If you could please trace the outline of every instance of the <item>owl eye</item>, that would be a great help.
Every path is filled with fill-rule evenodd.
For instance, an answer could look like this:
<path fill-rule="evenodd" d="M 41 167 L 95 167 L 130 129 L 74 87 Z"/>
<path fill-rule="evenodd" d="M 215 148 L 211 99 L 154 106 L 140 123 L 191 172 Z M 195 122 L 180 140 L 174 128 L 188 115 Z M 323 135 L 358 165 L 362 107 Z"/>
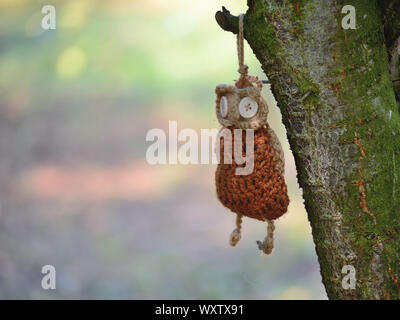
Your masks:
<path fill-rule="evenodd" d="M 226 97 L 227 96 L 222 96 L 220 100 L 220 106 L 219 104 L 220 109 L 220 113 L 223 118 L 226 118 L 228 114 L 228 101 Z"/>
<path fill-rule="evenodd" d="M 256 101 L 255 101 L 249 97 L 246 97 L 242 99 L 239 104 L 239 111 L 240 115 L 244 118 L 250 118 L 257 114 L 258 109 L 258 105 Z"/>

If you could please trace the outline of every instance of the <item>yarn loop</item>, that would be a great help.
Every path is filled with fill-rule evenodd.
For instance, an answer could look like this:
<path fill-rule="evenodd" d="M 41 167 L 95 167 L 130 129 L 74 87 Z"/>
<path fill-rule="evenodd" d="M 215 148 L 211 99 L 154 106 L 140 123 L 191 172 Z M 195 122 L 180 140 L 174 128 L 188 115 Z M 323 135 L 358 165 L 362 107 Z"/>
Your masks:
<path fill-rule="evenodd" d="M 244 14 L 239 14 L 239 31 L 237 35 L 237 50 L 239 67 L 238 72 L 240 74 L 240 78 L 237 80 L 236 85 L 237 87 L 242 88 L 247 87 L 252 85 L 252 83 L 256 83 L 258 89 L 261 92 L 263 84 L 257 77 L 248 75 L 248 66 L 244 62 L 244 37 L 243 24 Z"/>

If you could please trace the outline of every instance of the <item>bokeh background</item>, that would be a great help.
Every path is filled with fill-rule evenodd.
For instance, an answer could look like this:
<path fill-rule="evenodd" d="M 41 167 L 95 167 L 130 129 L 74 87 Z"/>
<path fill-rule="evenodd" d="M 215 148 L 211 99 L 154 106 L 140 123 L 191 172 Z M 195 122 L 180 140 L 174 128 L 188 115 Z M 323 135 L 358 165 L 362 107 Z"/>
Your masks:
<path fill-rule="evenodd" d="M 296 177 L 296 171 L 279 110 L 268 88 L 263 91 L 270 105 L 270 124 L 282 140 L 286 156 L 286 178 L 291 199 L 289 212 L 277 222 L 275 250 L 269 258 L 260 254 L 255 242 L 265 236 L 265 225 L 245 218 L 242 239 L 236 249 L 228 246 L 228 237 L 234 226 L 235 216 L 219 204 L 215 195 L 214 177 L 215 165 L 148 165 L 144 156 L 150 143 L 145 140 L 147 131 L 153 128 L 168 129 L 168 120 L 178 120 L 178 128 L 220 128 L 214 113 L 214 87 L 220 83 L 231 83 L 238 78 L 235 36 L 220 29 L 214 19 L 215 12 L 225 5 L 235 14 L 246 11 L 246 1 L 129 0 L 100 1 L 80 0 L 56 1 L 0 0 L 0 299 L 151 299 L 326 299 L 310 229 Z M 48 4 L 55 5 L 57 12 L 57 29 L 45 31 L 41 29 L 41 7 Z M 42 290 L 42 265 L 54 265 L 57 271 L 57 290 Z M 251 72 L 265 79 L 258 62 L 247 45 L 244 53 Z"/>

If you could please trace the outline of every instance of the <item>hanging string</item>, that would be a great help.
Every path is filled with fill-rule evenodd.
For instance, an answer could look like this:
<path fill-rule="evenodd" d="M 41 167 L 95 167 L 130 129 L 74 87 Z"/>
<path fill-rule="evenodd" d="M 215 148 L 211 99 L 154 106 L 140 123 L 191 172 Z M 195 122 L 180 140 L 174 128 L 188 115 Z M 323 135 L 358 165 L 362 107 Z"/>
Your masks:
<path fill-rule="evenodd" d="M 267 234 L 264 240 L 264 242 L 258 241 L 257 242 L 259 249 L 268 255 L 272 252 L 274 245 L 274 229 L 275 231 L 274 221 L 272 220 L 266 220 L 267 222 Z"/>
<path fill-rule="evenodd" d="M 239 87 L 244 87 L 251 86 L 255 82 L 260 92 L 263 86 L 262 81 L 259 80 L 258 77 L 248 75 L 248 66 L 244 64 L 244 45 L 243 24 L 244 14 L 239 14 L 239 28 L 237 36 L 237 50 L 239 67 L 238 72 L 240 73 L 240 77 L 236 84 Z"/>
<path fill-rule="evenodd" d="M 230 238 L 230 245 L 233 247 L 240 241 L 241 237 L 241 230 L 242 218 L 243 216 L 239 214 L 237 214 L 236 221 L 236 226 L 237 228 L 231 233 Z"/>
<path fill-rule="evenodd" d="M 248 70 L 248 66 L 244 64 L 244 45 L 243 28 L 243 24 L 244 14 L 240 14 L 239 17 L 239 30 L 237 36 L 237 50 L 239 67 L 238 72 L 242 75 L 247 74 Z"/>

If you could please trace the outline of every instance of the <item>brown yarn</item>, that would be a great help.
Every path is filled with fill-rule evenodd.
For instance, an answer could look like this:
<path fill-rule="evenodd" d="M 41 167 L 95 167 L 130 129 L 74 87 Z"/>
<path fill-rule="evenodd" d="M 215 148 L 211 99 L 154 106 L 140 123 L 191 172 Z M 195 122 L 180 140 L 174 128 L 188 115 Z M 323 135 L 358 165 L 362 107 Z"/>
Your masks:
<path fill-rule="evenodd" d="M 244 64 L 244 52 L 243 37 L 244 39 L 243 32 L 243 24 L 244 14 L 240 14 L 239 17 L 239 25 L 238 27 L 239 31 L 237 35 L 237 47 L 238 61 L 239 67 L 238 71 L 241 75 L 243 74 L 247 74 L 248 68 L 248 66 Z"/>
<path fill-rule="evenodd" d="M 257 130 L 267 123 L 269 107 L 265 100 L 263 98 L 258 88 L 254 87 L 253 85 L 244 88 L 240 88 L 227 84 L 219 84 L 216 88 L 216 115 L 219 122 L 224 128 L 234 126 L 243 129 L 253 129 Z M 239 108 L 238 107 L 241 99 L 248 97 L 257 102 L 259 108 L 257 114 L 251 118 L 244 118 L 240 116 Z M 220 113 L 220 100 L 223 95 L 227 99 L 229 107 L 227 116 L 223 117 Z"/>
<path fill-rule="evenodd" d="M 257 77 L 248 75 L 248 66 L 244 64 L 244 47 L 243 24 L 244 14 L 239 14 L 239 31 L 237 35 L 237 48 L 238 60 L 239 66 L 238 73 L 240 73 L 240 77 L 237 81 L 235 85 L 239 88 L 245 88 L 251 86 L 253 82 L 256 83 L 258 90 L 261 92 L 263 84 Z"/>
<path fill-rule="evenodd" d="M 222 204 L 237 214 L 236 223 L 236 229 L 231 233 L 230 242 L 231 246 L 235 246 L 240 241 L 242 217 L 245 216 L 267 222 L 267 234 L 263 242 L 257 240 L 258 248 L 266 254 L 270 254 L 274 246 L 274 232 L 275 228 L 273 220 L 278 218 L 287 212 L 289 201 L 286 184 L 284 178 L 284 157 L 281 145 L 276 135 L 267 123 L 268 107 L 261 94 L 263 84 L 257 77 L 248 75 L 248 66 L 244 64 L 243 27 L 244 14 L 239 16 L 239 31 L 237 37 L 237 50 L 240 76 L 234 86 L 223 84 L 217 86 L 216 91 L 217 96 L 216 107 L 217 118 L 224 128 L 231 131 L 230 139 L 238 138 L 234 133 L 234 129 L 241 129 L 242 150 L 235 150 L 238 145 L 231 141 L 229 150 L 224 150 L 225 139 L 229 139 L 229 135 L 225 135 L 224 139 L 221 139 L 219 145 L 220 159 L 226 159 L 225 151 L 232 163 L 220 163 L 217 168 L 216 175 L 216 183 L 217 195 Z M 244 129 L 254 129 L 254 167 L 252 173 L 248 175 L 236 175 L 236 169 L 246 164 L 236 164 L 234 154 L 246 156 L 246 134 Z M 259 108 L 257 114 L 250 119 L 242 118 L 239 111 L 239 103 L 244 97 L 248 97 L 257 103 Z M 229 107 L 227 115 L 221 116 L 220 111 L 220 100 L 222 96 L 226 99 Z"/>
<path fill-rule="evenodd" d="M 282 173 L 276 169 L 279 160 L 276 156 L 276 151 L 273 145 L 274 140 L 270 133 L 268 123 L 264 127 L 254 131 L 254 169 L 252 173 L 248 175 L 236 175 L 235 170 L 239 165 L 235 163 L 234 157 L 232 155 L 232 164 L 219 163 L 216 172 L 216 183 L 217 195 L 222 204 L 235 213 L 263 221 L 276 219 L 283 215 L 287 210 L 289 202 L 287 191 L 287 187 Z M 243 156 L 245 156 L 246 138 L 245 132 L 243 129 L 242 138 L 242 148 Z M 221 138 L 220 147 L 220 159 L 224 159 L 224 140 Z M 233 138 L 235 126 L 228 127 L 231 132 Z M 236 146 L 232 140 L 232 142 L 233 149 Z"/>
<path fill-rule="evenodd" d="M 264 253 L 268 255 L 272 252 L 274 245 L 274 229 L 275 231 L 274 221 L 272 220 L 267 220 L 268 225 L 267 226 L 267 234 L 264 240 L 264 242 L 258 241 L 257 240 L 257 244 L 260 250 L 264 252 Z"/>
<path fill-rule="evenodd" d="M 236 220 L 236 224 L 237 228 L 231 233 L 230 240 L 230 245 L 234 247 L 240 241 L 241 237 L 241 229 L 242 219 L 242 215 L 238 214 L 237 215 Z"/>

